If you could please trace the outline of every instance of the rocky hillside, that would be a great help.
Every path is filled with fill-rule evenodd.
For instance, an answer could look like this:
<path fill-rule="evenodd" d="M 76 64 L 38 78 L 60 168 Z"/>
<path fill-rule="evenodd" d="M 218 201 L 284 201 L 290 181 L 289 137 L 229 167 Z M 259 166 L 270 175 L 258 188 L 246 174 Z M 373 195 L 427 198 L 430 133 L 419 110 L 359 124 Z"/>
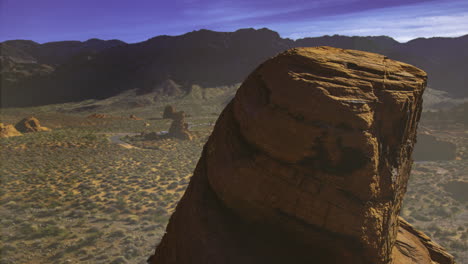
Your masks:
<path fill-rule="evenodd" d="M 28 40 L 11 40 L 0 43 L 1 57 L 8 57 L 17 62 L 25 62 L 43 64 L 47 64 L 53 66 L 62 64 L 74 56 L 85 53 L 96 53 L 112 47 L 127 45 L 125 42 L 118 40 L 108 40 L 108 41 L 97 39 L 90 39 L 84 42 L 76 41 L 66 41 L 50 42 L 41 44 Z"/>
<path fill-rule="evenodd" d="M 47 43 L 40 45 L 31 41 L 8 41 L 1 43 L 2 60 L 10 64 L 17 63 L 2 70 L 2 79 L 10 79 L 2 87 L 2 106 L 22 106 L 74 101 L 92 98 L 105 98 L 130 89 L 138 89 L 145 93 L 159 88 L 163 82 L 170 79 L 181 85 L 186 91 L 193 84 L 209 87 L 227 85 L 242 82 L 248 74 L 264 60 L 290 48 L 297 47 L 329 46 L 381 53 L 392 59 L 408 62 L 425 70 L 430 77 L 428 81 L 431 88 L 446 91 L 452 96 L 468 96 L 468 91 L 464 77 L 468 64 L 468 36 L 453 38 L 416 39 L 407 43 L 400 43 L 388 37 L 360 37 L 328 36 L 295 40 L 281 38 L 278 33 L 265 28 L 260 30 L 250 29 L 241 29 L 234 32 L 217 32 L 206 30 L 200 30 L 177 36 L 159 36 L 143 42 L 125 45 L 118 41 L 109 41 L 91 40 L 84 42 L 71 41 Z M 25 74 L 12 74 L 24 71 L 17 68 L 25 68 L 24 63 L 34 63 Z"/>
<path fill-rule="evenodd" d="M 426 73 L 418 68 L 372 53 L 326 47 L 292 49 L 278 55 L 262 64 L 250 74 L 221 115 L 204 149 L 188 188 L 171 218 L 163 238 L 149 262 L 161 264 L 234 263 L 312 263 L 387 264 L 392 263 L 453 264 L 453 257 L 429 238 L 399 217 L 403 197 L 405 193 L 412 163 L 411 155 L 416 137 L 416 130 L 422 109 L 422 96 L 426 83 Z"/>

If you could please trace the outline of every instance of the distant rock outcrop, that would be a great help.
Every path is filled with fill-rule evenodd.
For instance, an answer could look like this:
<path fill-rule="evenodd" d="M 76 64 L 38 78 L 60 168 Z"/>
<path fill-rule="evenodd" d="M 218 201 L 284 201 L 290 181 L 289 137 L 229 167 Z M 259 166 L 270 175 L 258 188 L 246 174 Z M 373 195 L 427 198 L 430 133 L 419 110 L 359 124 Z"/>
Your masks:
<path fill-rule="evenodd" d="M 172 119 L 174 115 L 175 112 L 175 108 L 171 105 L 167 105 L 164 110 L 163 115 L 163 119 Z"/>
<path fill-rule="evenodd" d="M 188 125 L 185 121 L 185 112 L 181 111 L 182 112 L 177 112 L 172 115 L 173 122 L 172 123 L 169 129 L 169 134 L 168 132 L 167 136 L 184 140 L 190 140 L 194 139 L 192 134 L 188 129 Z"/>
<path fill-rule="evenodd" d="M 419 133 L 417 137 L 417 143 L 415 147 L 413 156 L 415 160 L 420 161 L 450 160 L 454 160 L 456 157 L 456 145 L 453 143 L 441 140 L 432 135 L 428 133 Z"/>
<path fill-rule="evenodd" d="M 22 135 L 14 126 L 10 124 L 6 124 L 0 123 L 0 138 L 5 138 L 17 136 L 21 136 Z"/>
<path fill-rule="evenodd" d="M 157 96 L 153 99 L 157 100 L 159 97 L 164 96 L 179 96 L 183 94 L 184 94 L 184 92 L 180 85 L 179 85 L 172 80 L 171 79 L 167 79 L 165 80 L 154 87 L 150 90 L 157 93 Z"/>
<path fill-rule="evenodd" d="M 29 117 L 23 119 L 15 125 L 16 130 L 17 130 L 22 133 L 37 132 L 46 131 L 50 131 L 50 129 L 46 127 L 42 127 L 38 119 L 34 117 Z"/>
<path fill-rule="evenodd" d="M 448 264 L 453 263 L 453 258 L 423 234 L 415 230 L 398 216 L 412 165 L 411 156 L 422 105 L 422 94 L 426 84 L 426 73 L 412 66 L 388 59 L 383 56 L 371 53 L 325 47 L 292 49 L 280 54 L 260 65 L 246 80 L 221 115 L 204 149 L 188 188 L 171 218 L 164 236 L 149 262 L 155 264 L 254 263 L 387 264 L 391 263 Z"/>

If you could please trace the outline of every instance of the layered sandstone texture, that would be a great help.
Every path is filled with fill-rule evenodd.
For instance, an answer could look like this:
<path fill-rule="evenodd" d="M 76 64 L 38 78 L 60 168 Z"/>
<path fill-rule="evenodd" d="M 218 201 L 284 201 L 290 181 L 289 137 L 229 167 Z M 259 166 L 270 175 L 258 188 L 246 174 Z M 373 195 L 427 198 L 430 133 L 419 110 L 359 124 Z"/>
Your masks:
<path fill-rule="evenodd" d="M 46 127 L 41 126 L 41 125 L 38 119 L 34 117 L 27 117 L 18 122 L 15 126 L 15 127 L 19 132 L 24 133 L 37 132 L 46 131 L 50 131 L 50 129 Z"/>
<path fill-rule="evenodd" d="M 411 157 L 422 105 L 422 96 L 426 83 L 426 74 L 418 68 L 371 53 L 327 47 L 291 49 L 261 64 L 245 81 L 221 115 L 204 149 L 188 188 L 170 220 L 166 233 L 149 262 L 157 264 L 249 263 L 335 263 L 372 264 L 405 263 L 438 264 L 453 263 L 453 258 L 423 235 L 407 225 L 402 225 L 398 215 L 410 172 L 412 161 Z"/>

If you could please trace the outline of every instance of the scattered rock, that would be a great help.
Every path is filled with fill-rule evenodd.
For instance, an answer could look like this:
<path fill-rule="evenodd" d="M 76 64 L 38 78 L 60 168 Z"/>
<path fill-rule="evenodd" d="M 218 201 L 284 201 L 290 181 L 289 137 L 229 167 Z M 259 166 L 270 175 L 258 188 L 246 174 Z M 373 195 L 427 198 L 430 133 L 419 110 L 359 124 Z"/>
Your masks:
<path fill-rule="evenodd" d="M 50 131 L 50 129 L 46 127 L 42 127 L 38 119 L 34 117 L 29 117 L 23 119 L 15 125 L 16 130 L 17 130 L 22 133 L 37 132 L 46 131 Z"/>
<path fill-rule="evenodd" d="M 431 264 L 453 264 L 453 258 L 425 235 L 415 230 L 398 216 L 412 165 L 411 156 L 422 106 L 422 96 L 426 83 L 426 73 L 412 66 L 388 59 L 378 54 L 325 47 L 292 49 L 278 55 L 259 66 L 246 80 L 221 115 L 204 149 L 188 188 L 170 220 L 163 238 L 149 262 L 161 264 L 244 263 L 291 263 L 398 264 L 408 263 Z"/>
<path fill-rule="evenodd" d="M 440 140 L 434 136 L 428 133 L 418 133 L 417 139 L 417 143 L 414 150 L 413 156 L 415 160 L 420 161 L 450 160 L 454 160 L 456 157 L 456 145 L 450 142 Z"/>
<path fill-rule="evenodd" d="M 87 117 L 88 118 L 103 119 L 107 118 L 111 118 L 112 117 L 106 114 L 102 114 L 94 113 L 96 114 L 92 114 Z"/>
<path fill-rule="evenodd" d="M 171 105 L 167 105 L 164 110 L 163 115 L 163 119 L 172 119 L 175 112 L 175 108 Z"/>
<path fill-rule="evenodd" d="M 185 121 L 185 114 L 182 110 L 181 112 L 177 112 L 172 115 L 172 117 L 173 121 L 169 129 L 169 134 L 168 132 L 167 136 L 184 140 L 192 140 L 193 136 L 188 129 L 188 125 Z"/>
<path fill-rule="evenodd" d="M 22 135 L 14 126 L 10 124 L 6 124 L 0 123 L 0 138 L 5 138 L 17 136 L 21 136 Z"/>
<path fill-rule="evenodd" d="M 132 115 L 129 116 L 130 119 L 135 120 L 142 120 L 142 118 L 137 117 L 137 116 L 132 114 Z"/>

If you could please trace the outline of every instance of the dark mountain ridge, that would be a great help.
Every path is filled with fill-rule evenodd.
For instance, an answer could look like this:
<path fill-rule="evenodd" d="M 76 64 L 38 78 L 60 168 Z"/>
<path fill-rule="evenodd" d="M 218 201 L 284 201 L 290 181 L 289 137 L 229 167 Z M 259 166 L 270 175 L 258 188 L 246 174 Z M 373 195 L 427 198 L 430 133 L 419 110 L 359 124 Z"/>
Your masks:
<path fill-rule="evenodd" d="M 65 41 L 49 42 L 42 44 L 40 44 L 30 40 L 10 40 L 0 43 L 1 56 L 7 56 L 17 60 L 24 61 L 35 62 L 41 64 L 57 65 L 65 62 L 72 57 L 78 54 L 88 52 L 98 52 L 113 47 L 125 45 L 127 44 L 125 42 L 118 40 L 102 40 L 94 38 L 83 42 L 79 41 Z"/>
<path fill-rule="evenodd" d="M 468 68 L 468 35 L 456 38 L 442 38 L 416 39 L 402 44 L 387 36 L 366 37 L 326 36 L 293 40 L 281 37 L 278 33 L 265 28 L 256 30 L 251 28 L 229 32 L 218 32 L 207 30 L 198 30 L 178 36 L 158 36 L 139 43 L 128 44 L 115 40 L 108 41 L 90 40 L 83 42 L 68 41 L 40 44 L 30 41 L 8 41 L 1 43 L 1 58 L 19 57 L 32 63 L 52 65 L 55 70 L 41 74 L 33 73 L 12 82 L 4 82 L 4 77 L 7 73 L 2 68 L 2 97 L 1 102 L 3 107 L 35 105 L 76 101 L 92 98 L 105 98 L 130 89 L 137 89 L 142 93 L 159 89 L 161 83 L 169 79 L 173 80 L 187 91 L 192 84 L 197 84 L 203 87 L 212 87 L 240 83 L 259 63 L 287 49 L 295 47 L 328 46 L 381 53 L 393 59 L 407 62 L 425 70 L 429 76 L 428 87 L 446 91 L 452 96 L 468 96 L 465 74 Z"/>

